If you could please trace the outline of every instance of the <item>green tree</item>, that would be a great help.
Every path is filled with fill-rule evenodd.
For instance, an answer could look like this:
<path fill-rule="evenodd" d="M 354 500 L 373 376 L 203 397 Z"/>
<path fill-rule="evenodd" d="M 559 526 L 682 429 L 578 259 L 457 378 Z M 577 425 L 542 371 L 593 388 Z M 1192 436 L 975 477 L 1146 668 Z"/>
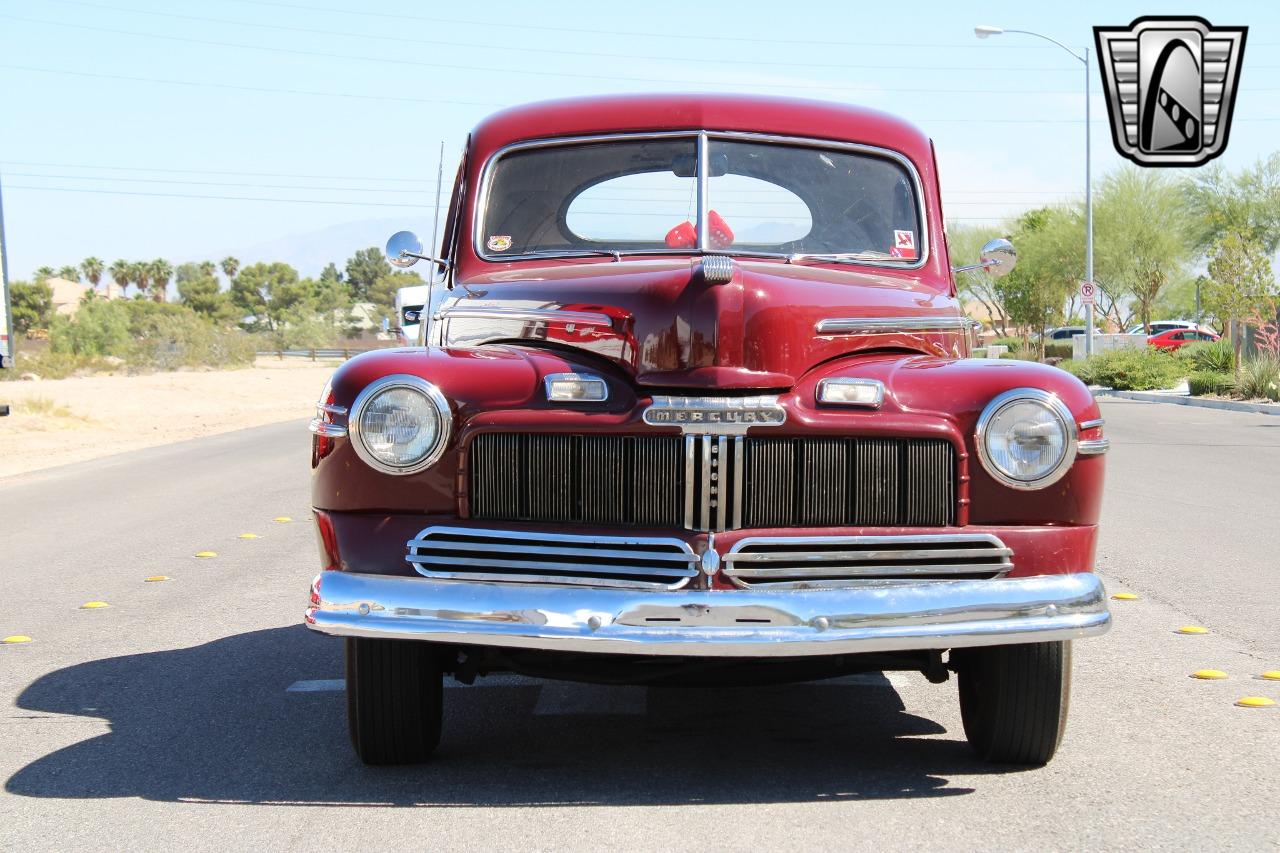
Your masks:
<path fill-rule="evenodd" d="M 229 283 L 235 279 L 240 268 L 240 261 L 236 258 L 232 256 L 227 256 L 220 262 L 220 266 Z"/>
<path fill-rule="evenodd" d="M 158 258 L 147 264 L 153 301 L 165 303 L 167 295 L 167 289 L 173 274 L 173 267 L 167 260 Z"/>
<path fill-rule="evenodd" d="M 49 266 L 42 266 L 35 271 L 34 276 L 34 280 L 37 282 L 42 282 L 56 275 L 55 270 Z"/>
<path fill-rule="evenodd" d="M 15 332 L 26 333 L 34 329 L 48 328 L 53 315 L 52 288 L 42 280 L 32 283 L 13 281 L 9 289 L 11 318 Z"/>
<path fill-rule="evenodd" d="M 130 263 L 130 280 L 134 283 L 137 288 L 137 293 L 134 297 L 144 296 L 148 293 L 150 278 L 150 269 L 146 262 L 135 262 Z"/>
<path fill-rule="evenodd" d="M 332 283 L 342 283 L 344 279 L 342 273 L 338 269 L 334 263 L 330 262 L 326 266 L 322 271 L 319 278 L 319 282 Z"/>
<path fill-rule="evenodd" d="M 1011 321 L 1023 330 L 1024 338 L 1034 331 L 1040 332 L 1043 347 L 1043 330 L 1064 318 L 1064 305 L 1082 273 L 1084 240 L 1083 229 L 1076 211 L 1065 208 L 1046 207 L 1029 211 L 1014 221 L 1010 236 L 1018 253 L 1018 261 L 1012 272 L 993 281 L 992 285 Z"/>
<path fill-rule="evenodd" d="M 315 310 L 311 300 L 312 295 L 310 283 L 300 282 L 296 269 L 286 264 L 277 262 L 253 264 L 240 271 L 232 284 L 231 299 L 236 307 L 252 317 L 249 323 L 251 329 L 279 333 L 291 323 L 296 324 L 314 318 Z"/>
<path fill-rule="evenodd" d="M 394 312 L 394 307 L 396 292 L 400 288 L 425 284 L 423 280 L 416 272 L 406 271 L 389 272 L 376 281 L 368 291 L 366 301 L 375 304 L 381 312 L 389 316 Z"/>
<path fill-rule="evenodd" d="M 105 270 L 103 261 L 96 257 L 90 257 L 83 260 L 80 265 L 80 270 L 93 288 L 97 289 Z"/>
<path fill-rule="evenodd" d="M 1182 189 L 1166 171 L 1128 167 L 1109 174 L 1101 182 L 1095 200 L 1095 258 L 1096 276 L 1115 300 L 1118 290 L 1132 300 L 1136 315 L 1148 331 L 1152 318 L 1152 308 L 1166 284 L 1181 277 L 1194 253 L 1193 227 L 1188 218 Z"/>
<path fill-rule="evenodd" d="M 237 318 L 238 310 L 232 303 L 229 293 L 222 290 L 216 275 L 217 267 L 209 262 L 180 264 L 175 271 L 175 280 L 180 302 L 217 325 L 230 326 Z"/>
<path fill-rule="evenodd" d="M 71 265 L 66 265 L 58 269 L 58 277 L 68 281 L 78 282 L 80 279 L 80 272 L 78 267 Z"/>
<path fill-rule="evenodd" d="M 111 265 L 109 269 L 109 273 L 115 284 L 121 288 L 121 294 L 123 295 L 132 279 L 132 268 L 130 263 L 122 259 L 117 259 Z"/>
<path fill-rule="evenodd" d="M 1206 308 L 1217 317 L 1231 338 L 1239 366 L 1242 341 L 1234 323 L 1268 308 L 1277 295 L 1276 281 L 1271 268 L 1269 253 L 1263 244 L 1238 233 L 1228 233 L 1213 247 L 1208 266 L 1208 279 L 1202 284 L 1202 295 Z"/>
<path fill-rule="evenodd" d="M 1260 245 L 1272 256 L 1280 246 L 1280 152 L 1276 152 L 1237 173 L 1230 173 L 1220 165 L 1192 171 L 1183 186 L 1184 200 L 1190 214 L 1192 225 L 1191 235 L 1196 248 L 1209 254 L 1214 252 L 1225 237 L 1232 233 L 1239 234 L 1247 243 Z"/>
<path fill-rule="evenodd" d="M 392 273 L 393 268 L 385 258 L 381 250 L 375 247 L 358 250 L 346 263 L 346 277 L 355 301 L 375 301 L 369 293 L 382 278 Z"/>

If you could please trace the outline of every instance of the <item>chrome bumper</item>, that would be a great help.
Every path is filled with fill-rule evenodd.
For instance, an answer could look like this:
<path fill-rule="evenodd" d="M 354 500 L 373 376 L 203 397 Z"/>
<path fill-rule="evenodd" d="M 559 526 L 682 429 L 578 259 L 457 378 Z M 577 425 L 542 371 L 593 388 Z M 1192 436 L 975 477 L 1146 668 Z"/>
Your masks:
<path fill-rule="evenodd" d="M 778 657 L 947 648 L 1075 639 L 1105 633 L 1111 621 L 1101 580 L 1089 573 L 968 581 L 929 581 L 829 590 L 781 591 L 748 590 L 651 592 L 449 580 L 325 571 L 315 581 L 304 621 L 313 630 L 340 636 L 422 640 L 459 645 L 478 645 L 593 653 L 706 657 Z"/>

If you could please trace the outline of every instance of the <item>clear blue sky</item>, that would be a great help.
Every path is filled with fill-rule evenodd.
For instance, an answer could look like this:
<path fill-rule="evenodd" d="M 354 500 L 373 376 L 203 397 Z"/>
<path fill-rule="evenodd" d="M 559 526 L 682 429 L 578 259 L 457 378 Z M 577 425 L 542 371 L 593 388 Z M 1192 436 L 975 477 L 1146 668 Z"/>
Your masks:
<path fill-rule="evenodd" d="M 445 141 L 448 176 L 469 128 L 501 106 L 555 97 L 633 91 L 754 91 L 861 103 L 900 114 L 924 127 L 938 145 L 947 218 L 987 222 L 1033 205 L 1081 197 L 1083 184 L 1083 78 L 1080 64 L 1052 45 L 1014 34 L 978 41 L 971 31 L 979 23 L 1044 32 L 1077 48 L 1091 47 L 1093 25 L 1125 25 L 1141 14 L 1201 14 L 1215 24 L 1251 27 L 1229 148 L 1221 162 L 1236 168 L 1280 148 L 1280 3 L 1060 3 L 1051 8 L 1024 3 L 783 3 L 764 13 L 765 4 L 663 0 L 626 4 L 543 2 L 434 3 L 405 0 L 226 0 L 203 2 L 144 0 L 0 0 L 0 153 L 11 278 L 96 255 L 104 259 L 210 258 L 295 234 L 399 225 L 429 234 L 439 142 Z M 1093 141 L 1095 177 L 1122 163 L 1113 150 L 1095 68 Z"/>

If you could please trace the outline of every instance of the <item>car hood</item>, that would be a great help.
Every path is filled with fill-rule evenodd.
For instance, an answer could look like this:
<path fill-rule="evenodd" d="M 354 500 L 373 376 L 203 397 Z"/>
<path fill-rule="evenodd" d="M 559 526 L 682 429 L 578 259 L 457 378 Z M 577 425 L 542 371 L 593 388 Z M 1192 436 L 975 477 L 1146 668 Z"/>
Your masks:
<path fill-rule="evenodd" d="M 570 347 L 609 361 L 640 385 L 677 388 L 785 388 L 815 365 L 846 354 L 879 349 L 916 351 L 934 355 L 962 356 L 968 350 L 957 301 L 945 292 L 949 284 L 928 282 L 913 275 L 735 259 L 725 276 L 705 271 L 700 257 L 618 262 L 590 259 L 533 267 L 524 264 L 461 279 L 440 312 L 441 340 L 446 346 L 466 346 L 503 341 Z M 840 331 L 819 327 L 819 323 L 842 319 Z"/>

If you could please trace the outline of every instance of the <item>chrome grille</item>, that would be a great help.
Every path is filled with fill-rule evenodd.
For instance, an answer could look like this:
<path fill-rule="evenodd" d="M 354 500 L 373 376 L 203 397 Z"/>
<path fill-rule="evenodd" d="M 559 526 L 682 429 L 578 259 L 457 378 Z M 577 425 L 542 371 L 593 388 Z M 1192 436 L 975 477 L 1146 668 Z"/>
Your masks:
<path fill-rule="evenodd" d="M 997 537 L 987 534 L 935 535 L 830 537 L 749 537 L 738 542 L 723 558 L 723 573 L 740 587 L 767 586 L 780 589 L 826 588 L 898 581 L 992 579 L 1012 570 L 1012 551 Z"/>
<path fill-rule="evenodd" d="M 471 516 L 477 519 L 671 527 L 702 531 L 778 527 L 869 526 L 945 527 L 955 524 L 957 471 L 954 447 L 945 439 L 837 437 L 645 436 L 511 434 L 481 434 L 472 443 L 470 475 Z"/>
<path fill-rule="evenodd" d="M 698 574 L 697 559 L 687 542 L 669 538 L 582 536 L 517 531 L 438 526 L 426 528 L 407 543 L 407 559 L 421 575 L 433 578 L 654 589 L 675 589 L 685 585 Z"/>
<path fill-rule="evenodd" d="M 676 436 L 557 435 L 551 434 L 481 434 L 472 443 L 471 480 L 471 516 L 478 519 L 675 527 L 681 526 L 684 516 L 682 497 L 682 439 Z"/>

